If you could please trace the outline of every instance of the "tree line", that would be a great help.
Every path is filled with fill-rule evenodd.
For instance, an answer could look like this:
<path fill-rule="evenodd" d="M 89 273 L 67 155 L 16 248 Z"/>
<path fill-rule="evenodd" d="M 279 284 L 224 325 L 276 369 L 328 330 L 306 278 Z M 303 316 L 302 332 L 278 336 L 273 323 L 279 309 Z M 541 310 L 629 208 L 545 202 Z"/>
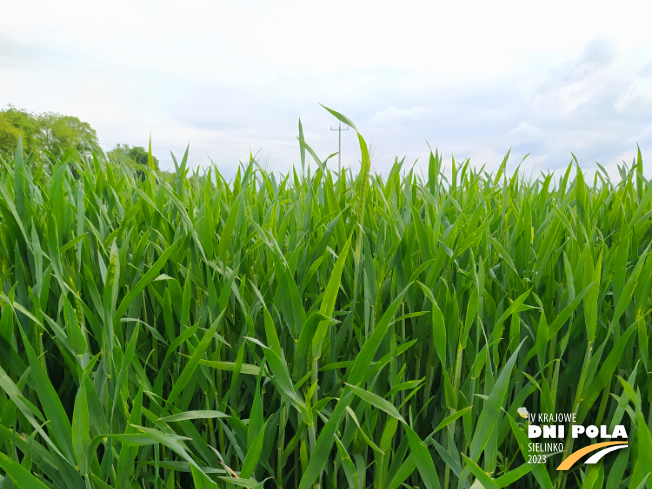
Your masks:
<path fill-rule="evenodd" d="M 10 105 L 7 109 L 0 111 L 0 158 L 8 161 L 13 160 L 17 146 L 18 138 L 22 138 L 24 157 L 30 156 L 30 160 L 34 162 L 45 162 L 50 158 L 60 159 L 73 150 L 79 153 L 94 153 L 111 161 L 120 161 L 123 157 L 129 166 L 142 165 L 148 165 L 148 152 L 144 147 L 119 144 L 106 153 L 101 148 L 96 131 L 89 123 L 81 121 L 78 117 L 63 115 L 52 112 L 34 114 Z M 153 160 L 155 168 L 159 170 L 159 161 L 155 156 Z"/>

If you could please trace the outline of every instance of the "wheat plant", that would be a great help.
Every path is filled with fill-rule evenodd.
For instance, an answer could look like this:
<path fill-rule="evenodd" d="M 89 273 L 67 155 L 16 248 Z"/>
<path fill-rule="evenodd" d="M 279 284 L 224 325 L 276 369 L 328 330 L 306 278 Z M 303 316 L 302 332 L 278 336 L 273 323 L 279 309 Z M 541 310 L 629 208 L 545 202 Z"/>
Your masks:
<path fill-rule="evenodd" d="M 264 487 L 273 488 L 585 488 L 652 487 L 650 328 L 652 261 L 652 184 L 644 178 L 641 154 L 613 183 L 602 167 L 588 183 L 575 159 L 561 175 L 544 174 L 534 180 L 506 174 L 507 156 L 495 174 L 452 160 L 445 172 L 440 154 L 431 152 L 425 177 L 397 161 L 385 179 L 371 170 L 367 145 L 359 133 L 362 171 L 334 174 L 305 141 L 300 127 L 301 168 L 280 176 L 262 169 L 253 157 L 239 168 L 235 179 L 227 183 L 214 164 L 204 176 L 189 172 L 187 151 L 171 175 L 70 152 L 46 165 L 25 159 L 19 147 L 13 161 L 0 161 L 0 488 L 143 489 Z M 575 412 L 579 422 L 626 425 L 631 446 L 593 466 L 579 464 L 567 473 L 554 470 L 562 455 L 538 465 L 526 463 L 528 440 L 519 407 L 544 413 Z M 334 116 L 355 129 L 353 122 L 331 110 Z"/>

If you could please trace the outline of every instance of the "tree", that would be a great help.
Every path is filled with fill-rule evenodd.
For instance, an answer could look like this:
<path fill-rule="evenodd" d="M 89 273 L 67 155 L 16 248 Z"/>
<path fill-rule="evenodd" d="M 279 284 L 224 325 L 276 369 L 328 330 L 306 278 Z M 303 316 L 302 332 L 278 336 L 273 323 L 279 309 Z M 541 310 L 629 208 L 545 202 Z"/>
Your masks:
<path fill-rule="evenodd" d="M 32 153 L 32 160 L 37 161 L 42 159 L 41 151 L 46 151 L 59 158 L 72 148 L 81 153 L 93 151 L 102 156 L 103 152 L 99 144 L 96 132 L 89 123 L 80 121 L 77 117 L 62 115 L 50 112 L 36 115 L 10 105 L 7 109 L 0 112 L 0 155 L 5 159 L 13 159 L 18 137 L 22 137 L 25 156 Z"/>
<path fill-rule="evenodd" d="M 40 128 L 39 135 L 39 139 L 42 149 L 48 151 L 58 158 L 73 148 L 80 152 L 88 152 L 93 151 L 103 155 L 97 136 L 96 132 L 88 123 L 80 121 L 77 117 L 69 116 L 62 116 L 58 114 L 49 112 L 40 115 L 38 119 Z"/>
<path fill-rule="evenodd" d="M 133 147 L 127 144 L 119 144 L 106 154 L 110 161 L 112 159 L 119 161 L 122 157 L 123 152 L 126 159 L 126 163 L 133 166 L 137 165 L 148 166 L 148 151 L 142 147 Z M 154 156 L 152 157 L 155 169 L 159 170 L 159 160 Z"/>
<path fill-rule="evenodd" d="M 37 149 L 38 145 L 37 139 L 39 131 L 39 126 L 37 118 L 32 114 L 9 105 L 9 108 L 0 112 L 0 155 L 7 159 L 13 158 L 19 136 L 23 139 L 24 156 Z"/>
<path fill-rule="evenodd" d="M 0 112 L 0 155 L 5 159 L 11 159 L 17 146 L 18 138 L 22 136 L 21 131 L 13 125 L 11 121 L 4 112 Z"/>
<path fill-rule="evenodd" d="M 147 167 L 148 163 L 148 151 L 141 147 L 133 147 L 129 152 L 129 156 L 136 162 Z M 155 169 L 158 170 L 159 168 L 159 162 L 156 157 L 152 156 L 153 161 Z"/>

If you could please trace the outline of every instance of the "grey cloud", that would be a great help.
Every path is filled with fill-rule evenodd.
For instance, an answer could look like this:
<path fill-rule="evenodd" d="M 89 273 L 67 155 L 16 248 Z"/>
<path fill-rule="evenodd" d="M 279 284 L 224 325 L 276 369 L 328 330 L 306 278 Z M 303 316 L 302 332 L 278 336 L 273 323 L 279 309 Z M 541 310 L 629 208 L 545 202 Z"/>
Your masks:
<path fill-rule="evenodd" d="M 588 43 L 583 53 L 578 61 L 579 65 L 593 64 L 598 66 L 608 64 L 612 62 L 615 56 L 615 51 L 613 45 L 606 40 L 601 38 L 598 38 Z"/>
<path fill-rule="evenodd" d="M 652 60 L 650 60 L 641 68 L 638 74 L 642 77 L 652 77 Z"/>
<path fill-rule="evenodd" d="M 566 84 L 584 80 L 596 74 L 602 69 L 610 64 L 614 58 L 614 51 L 610 43 L 603 39 L 598 38 L 590 42 L 585 48 L 583 53 L 575 60 L 567 64 L 559 66 L 551 73 L 551 83 L 553 87 L 561 83 Z"/>
<path fill-rule="evenodd" d="M 575 59 L 555 66 L 547 70 L 540 80 L 529 80 L 529 86 L 525 91 L 526 97 L 540 113 L 553 113 L 561 112 L 568 116 L 584 106 L 599 102 L 608 94 L 608 86 L 610 82 L 608 69 L 615 56 L 614 48 L 606 41 L 601 39 L 595 39 L 586 46 L 581 55 Z"/>

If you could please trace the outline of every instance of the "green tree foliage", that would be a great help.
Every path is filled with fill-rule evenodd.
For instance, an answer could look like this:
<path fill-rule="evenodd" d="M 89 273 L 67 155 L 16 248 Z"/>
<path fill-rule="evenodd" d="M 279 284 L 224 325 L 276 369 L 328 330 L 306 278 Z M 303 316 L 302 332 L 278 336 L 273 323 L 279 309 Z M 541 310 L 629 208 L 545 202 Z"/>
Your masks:
<path fill-rule="evenodd" d="M 11 156 L 17 145 L 18 139 L 21 135 L 21 131 L 13 125 L 11 121 L 4 112 L 0 112 L 0 152 L 5 156 Z"/>
<path fill-rule="evenodd" d="M 89 123 L 80 121 L 77 117 L 69 116 L 64 116 L 54 113 L 49 112 L 40 115 L 38 118 L 39 126 L 39 138 L 42 148 L 59 158 L 64 154 L 74 148 L 80 152 L 91 152 L 102 153 L 97 136 L 96 131 L 91 127 Z"/>
<path fill-rule="evenodd" d="M 120 161 L 124 155 L 126 163 L 132 167 L 136 165 L 148 166 L 148 151 L 144 148 L 139 146 L 133 147 L 127 144 L 117 144 L 112 150 L 107 153 L 107 157 L 111 160 Z M 159 160 L 153 155 L 153 161 L 155 169 L 159 170 Z"/>
<path fill-rule="evenodd" d="M 39 122 L 37 116 L 9 105 L 9 108 L 0 112 L 0 154 L 13 157 L 17 144 L 18 138 L 22 137 L 24 151 L 26 155 L 33 151 L 38 145 Z"/>
<path fill-rule="evenodd" d="M 78 117 L 61 115 L 56 113 L 50 112 L 39 114 L 33 114 L 21 109 L 17 109 L 11 105 L 5 110 L 0 112 L 0 155 L 7 159 L 13 158 L 19 136 L 23 139 L 24 157 L 31 153 L 33 160 L 42 160 L 44 151 L 59 159 L 68 152 L 72 150 L 82 153 L 94 152 L 98 154 L 103 154 L 96 132 L 89 123 L 81 121 Z"/>
<path fill-rule="evenodd" d="M 128 153 L 129 157 L 139 164 L 147 166 L 148 164 L 148 151 L 141 147 L 132 147 Z M 158 169 L 159 167 L 159 163 L 157 157 L 153 157 L 152 156 L 155 168 Z"/>

